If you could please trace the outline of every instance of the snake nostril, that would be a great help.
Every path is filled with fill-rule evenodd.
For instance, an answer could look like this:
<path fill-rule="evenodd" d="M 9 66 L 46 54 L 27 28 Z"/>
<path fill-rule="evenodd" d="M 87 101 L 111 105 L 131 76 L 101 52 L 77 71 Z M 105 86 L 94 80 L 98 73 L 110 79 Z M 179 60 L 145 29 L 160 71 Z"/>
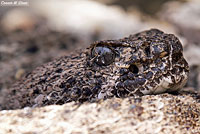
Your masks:
<path fill-rule="evenodd" d="M 150 46 L 149 46 L 145 48 L 145 54 L 148 56 L 146 57 L 150 57 L 151 52 L 150 51 Z"/>
<path fill-rule="evenodd" d="M 129 69 L 132 73 L 137 74 L 139 72 L 139 68 L 135 65 L 133 64 L 129 66 Z"/>

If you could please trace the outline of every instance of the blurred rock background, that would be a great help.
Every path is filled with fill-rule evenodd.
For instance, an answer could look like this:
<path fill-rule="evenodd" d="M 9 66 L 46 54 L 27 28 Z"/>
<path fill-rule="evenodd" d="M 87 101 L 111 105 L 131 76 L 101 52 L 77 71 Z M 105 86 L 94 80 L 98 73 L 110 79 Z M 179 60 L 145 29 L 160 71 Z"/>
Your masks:
<path fill-rule="evenodd" d="M 184 47 L 184 55 L 189 63 L 191 72 L 189 80 L 185 87 L 187 89 L 191 89 L 200 90 L 200 7 L 200 0 L 156 0 L 152 1 L 140 0 L 68 0 L 61 0 L 45 0 L 41 1 L 37 0 L 29 0 L 29 6 L 19 7 L 0 6 L 0 93 L 0 101 L 10 86 L 17 80 L 38 66 L 60 56 L 67 54 L 81 48 L 85 48 L 93 41 L 105 39 L 117 39 L 147 29 L 154 28 L 158 28 L 168 33 L 172 33 L 179 37 Z"/>

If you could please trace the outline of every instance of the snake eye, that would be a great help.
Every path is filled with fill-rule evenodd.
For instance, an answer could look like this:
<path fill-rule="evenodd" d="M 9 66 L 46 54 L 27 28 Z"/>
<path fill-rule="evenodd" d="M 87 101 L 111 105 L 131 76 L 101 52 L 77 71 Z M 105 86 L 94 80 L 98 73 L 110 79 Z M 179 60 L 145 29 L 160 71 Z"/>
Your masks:
<path fill-rule="evenodd" d="M 99 47 L 95 47 L 92 51 L 92 56 L 95 57 L 96 57 L 96 58 L 95 62 L 99 65 L 103 65 L 105 66 L 109 65 L 114 62 L 115 58 L 115 54 L 110 48 L 101 46 L 97 46 Z"/>

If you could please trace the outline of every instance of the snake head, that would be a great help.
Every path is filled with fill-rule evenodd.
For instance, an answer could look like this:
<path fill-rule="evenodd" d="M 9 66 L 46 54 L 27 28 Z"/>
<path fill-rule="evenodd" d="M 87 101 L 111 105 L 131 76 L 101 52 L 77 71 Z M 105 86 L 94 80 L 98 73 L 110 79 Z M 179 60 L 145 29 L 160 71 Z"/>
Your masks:
<path fill-rule="evenodd" d="M 90 48 L 90 53 L 89 58 L 92 63 L 92 67 L 103 75 L 107 75 L 107 79 L 105 80 L 103 84 L 107 89 L 111 88 L 112 92 L 117 93 L 119 96 L 131 94 L 155 94 L 165 92 L 169 92 L 178 90 L 183 87 L 187 80 L 188 76 L 189 68 L 187 63 L 183 56 L 183 49 L 181 44 L 177 37 L 172 34 L 167 34 L 157 29 L 150 29 L 152 30 L 145 31 L 132 35 L 127 38 L 117 40 L 113 40 L 99 41 L 92 44 Z"/>

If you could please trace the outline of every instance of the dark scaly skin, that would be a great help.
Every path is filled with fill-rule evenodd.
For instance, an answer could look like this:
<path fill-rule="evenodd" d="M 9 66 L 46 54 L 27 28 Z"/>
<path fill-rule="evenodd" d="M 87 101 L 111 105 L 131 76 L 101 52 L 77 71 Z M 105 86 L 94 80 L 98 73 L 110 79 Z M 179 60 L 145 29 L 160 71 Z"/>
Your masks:
<path fill-rule="evenodd" d="M 5 103 L 9 104 L 4 109 L 10 108 L 11 109 L 20 108 L 28 106 L 40 106 L 52 104 L 62 104 L 73 101 L 83 102 L 109 98 L 114 96 L 119 97 L 124 97 L 132 95 L 136 95 L 155 94 L 159 93 L 177 91 L 181 89 L 187 81 L 189 70 L 188 64 L 182 55 L 183 49 L 181 44 L 177 37 L 172 34 L 166 34 L 157 29 L 152 29 L 150 30 L 141 32 L 123 39 L 117 40 L 98 41 L 94 43 L 87 49 L 71 55 L 59 58 L 34 70 L 33 72 L 27 75 L 19 82 L 14 85 L 11 89 L 10 96 L 12 99 Z"/>

